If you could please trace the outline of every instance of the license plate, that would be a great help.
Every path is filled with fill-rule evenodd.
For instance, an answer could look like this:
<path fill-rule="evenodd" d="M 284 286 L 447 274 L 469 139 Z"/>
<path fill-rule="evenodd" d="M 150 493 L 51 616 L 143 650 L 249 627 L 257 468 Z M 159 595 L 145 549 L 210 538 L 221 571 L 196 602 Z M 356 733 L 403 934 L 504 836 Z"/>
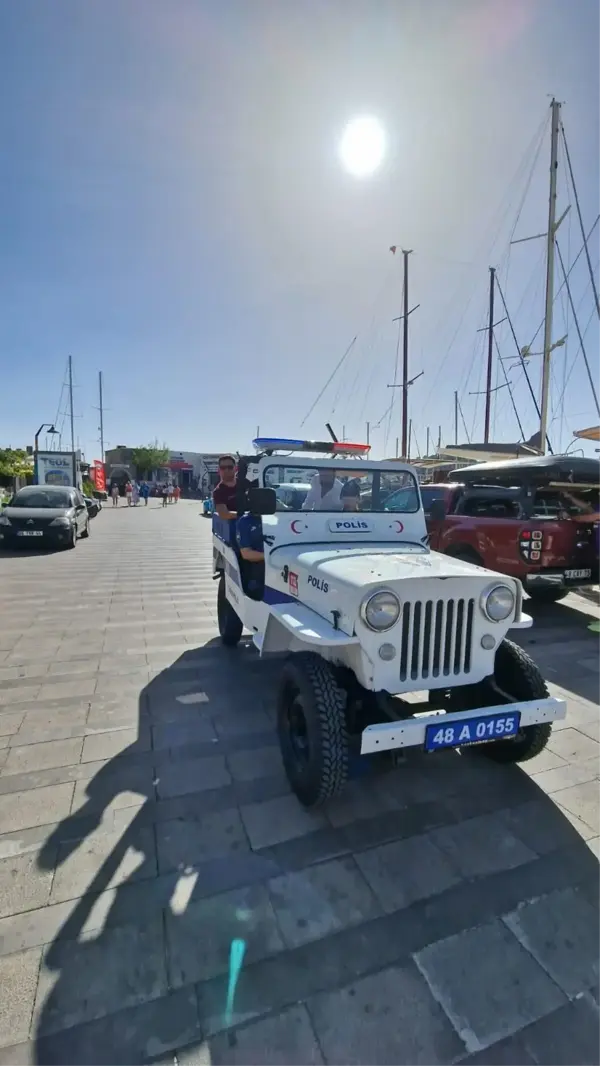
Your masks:
<path fill-rule="evenodd" d="M 31 531 L 18 531 L 18 536 L 43 536 L 43 531 Z"/>
<path fill-rule="evenodd" d="M 591 568 L 587 568 L 585 569 L 573 569 L 565 571 L 565 580 L 575 580 L 586 579 L 591 578 Z"/>
<path fill-rule="evenodd" d="M 425 750 L 430 751 L 493 740 L 513 737 L 518 733 L 520 724 L 520 713 L 483 715 L 466 720 L 444 723 L 442 715 L 436 724 L 427 727 L 425 738 Z"/>

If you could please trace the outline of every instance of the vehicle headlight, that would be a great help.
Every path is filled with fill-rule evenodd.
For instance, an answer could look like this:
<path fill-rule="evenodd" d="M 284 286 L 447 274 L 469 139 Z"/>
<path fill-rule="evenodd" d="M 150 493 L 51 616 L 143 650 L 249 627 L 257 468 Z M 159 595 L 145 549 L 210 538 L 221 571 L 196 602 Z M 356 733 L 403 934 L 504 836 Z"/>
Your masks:
<path fill-rule="evenodd" d="M 8 517 L 1 515 L 0 516 L 0 525 L 8 526 L 12 525 Z"/>
<path fill-rule="evenodd" d="M 400 612 L 400 603 L 396 595 L 389 591 L 380 591 L 371 595 L 364 600 L 360 609 L 361 616 L 366 625 L 373 630 L 380 632 L 390 629 L 397 622 Z"/>
<path fill-rule="evenodd" d="M 513 612 L 515 607 L 516 599 L 513 589 L 509 586 L 500 584 L 492 587 L 484 591 L 481 598 L 481 607 L 488 619 L 494 622 L 500 622 L 506 620 Z"/>
<path fill-rule="evenodd" d="M 66 516 L 59 516 L 52 520 L 50 524 L 52 526 L 67 526 L 71 524 L 71 520 Z"/>

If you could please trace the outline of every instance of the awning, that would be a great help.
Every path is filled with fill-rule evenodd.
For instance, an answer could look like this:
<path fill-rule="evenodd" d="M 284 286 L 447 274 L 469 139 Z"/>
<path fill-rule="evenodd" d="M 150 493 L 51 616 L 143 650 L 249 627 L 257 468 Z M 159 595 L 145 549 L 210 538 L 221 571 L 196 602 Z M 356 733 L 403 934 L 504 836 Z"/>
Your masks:
<path fill-rule="evenodd" d="M 600 426 L 596 426 L 574 432 L 574 436 L 579 439 L 584 439 L 597 442 L 600 441 Z"/>

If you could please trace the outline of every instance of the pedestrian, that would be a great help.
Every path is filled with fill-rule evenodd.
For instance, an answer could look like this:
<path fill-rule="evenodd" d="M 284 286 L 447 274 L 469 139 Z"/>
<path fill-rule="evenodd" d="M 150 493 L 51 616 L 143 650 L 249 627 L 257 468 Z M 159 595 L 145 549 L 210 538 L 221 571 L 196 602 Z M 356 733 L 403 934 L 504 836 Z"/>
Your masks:
<path fill-rule="evenodd" d="M 128 480 L 125 486 L 125 493 L 127 501 L 128 506 L 132 506 L 132 498 L 133 488 L 132 484 L 130 480 Z"/>
<path fill-rule="evenodd" d="M 133 506 L 137 506 L 139 502 L 140 494 L 138 483 L 135 480 L 132 485 L 132 502 Z"/>
<path fill-rule="evenodd" d="M 163 484 L 161 491 L 162 499 L 162 506 L 165 507 L 167 506 L 169 494 L 169 489 L 167 484 Z"/>
<path fill-rule="evenodd" d="M 179 485 L 175 485 L 173 492 L 174 500 L 175 504 L 176 503 L 178 502 L 181 495 L 181 489 Z"/>
<path fill-rule="evenodd" d="M 144 501 L 144 506 L 148 506 L 148 500 L 150 492 L 150 489 L 147 483 L 143 482 L 140 488 L 140 495 Z"/>
<path fill-rule="evenodd" d="M 119 498 L 119 487 L 117 483 L 113 482 L 111 486 L 111 494 L 112 498 L 113 506 L 118 506 Z"/>

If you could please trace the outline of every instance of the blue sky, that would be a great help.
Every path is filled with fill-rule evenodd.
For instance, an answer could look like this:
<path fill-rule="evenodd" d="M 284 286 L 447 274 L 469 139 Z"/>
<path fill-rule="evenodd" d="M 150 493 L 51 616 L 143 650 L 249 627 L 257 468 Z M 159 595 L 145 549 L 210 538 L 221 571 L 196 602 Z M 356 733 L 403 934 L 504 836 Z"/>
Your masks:
<path fill-rule="evenodd" d="M 458 388 L 469 434 L 481 440 L 483 404 L 469 393 L 483 388 L 483 335 L 475 332 L 486 323 L 488 267 L 496 264 L 521 345 L 530 342 L 543 314 L 543 242 L 507 247 L 513 228 L 515 239 L 546 228 L 549 139 L 542 129 L 551 93 L 564 102 L 563 117 L 586 225 L 593 225 L 599 202 L 599 33 L 597 0 L 302 0 L 5 0 L 0 6 L 0 186 L 2 201 L 0 352 L 3 388 L 0 444 L 30 444 L 37 425 L 56 416 L 68 353 L 74 359 L 76 432 L 89 460 L 97 455 L 97 370 L 105 375 L 105 436 L 111 445 L 164 440 L 175 450 L 246 449 L 258 424 L 263 432 L 295 435 L 315 398 L 355 334 L 358 339 L 342 368 L 301 431 L 319 437 L 328 418 L 350 438 L 363 439 L 370 420 L 375 455 L 391 454 L 400 431 L 400 404 L 382 420 L 390 401 L 396 342 L 392 318 L 401 311 L 401 260 L 387 251 L 391 244 L 413 248 L 409 289 L 411 305 L 410 374 L 425 370 L 410 395 L 417 442 L 423 452 L 427 426 L 453 436 L 453 392 Z M 551 436 L 556 446 L 569 444 L 572 430 L 597 423 L 575 332 L 558 297 L 554 336 L 570 335 L 554 357 Z M 378 115 L 390 139 L 386 164 L 374 178 L 358 181 L 342 171 L 337 152 L 345 122 L 362 112 Z M 597 377 L 599 333 L 584 257 L 573 270 L 572 289 Z M 506 390 L 499 392 L 492 425 L 496 439 L 516 439 L 519 433 Z M 534 432 L 537 419 L 519 370 L 509 371 L 525 432 Z M 574 209 L 558 234 L 564 257 L 574 259 L 581 243 Z M 496 330 L 502 355 L 513 354 L 506 323 Z M 559 206 L 571 202 L 561 160 Z M 538 391 L 540 359 L 532 356 L 532 379 Z M 597 268 L 599 225 L 589 246 Z"/>

